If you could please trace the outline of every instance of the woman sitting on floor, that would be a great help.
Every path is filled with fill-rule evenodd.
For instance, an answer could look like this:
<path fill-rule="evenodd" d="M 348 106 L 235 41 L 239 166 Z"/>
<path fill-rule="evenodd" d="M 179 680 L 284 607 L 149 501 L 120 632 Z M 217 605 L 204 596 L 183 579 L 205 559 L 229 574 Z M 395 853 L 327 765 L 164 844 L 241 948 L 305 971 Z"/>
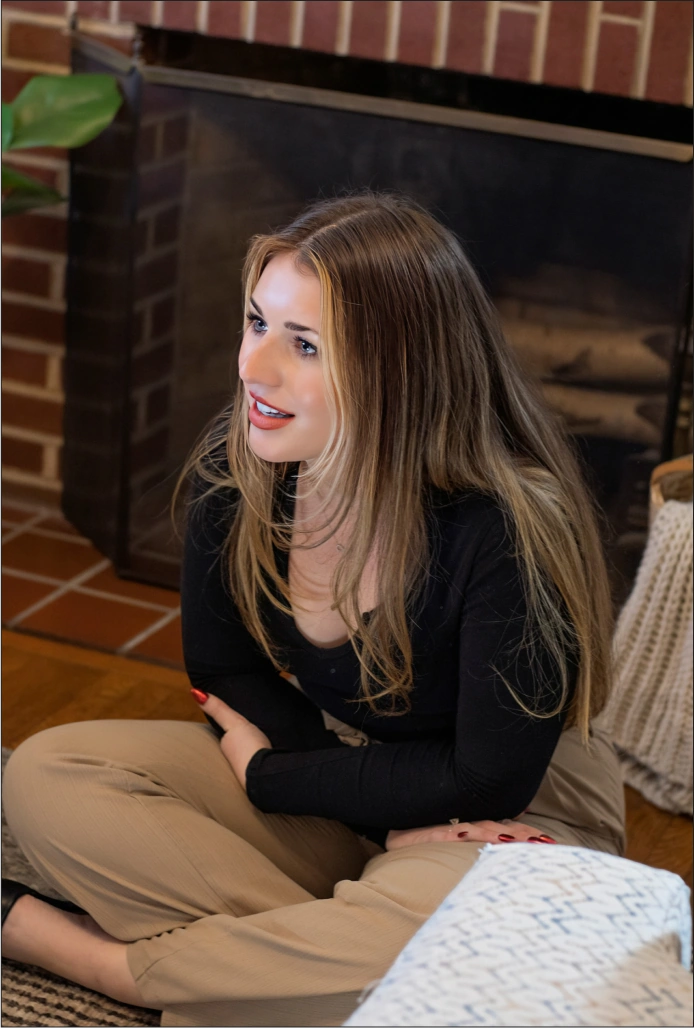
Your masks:
<path fill-rule="evenodd" d="M 183 651 L 194 694 L 211 723 L 100 720 L 43 730 L 23 743 L 9 761 L 5 785 L 7 821 L 30 861 L 54 887 L 80 906 L 63 909 L 6 884 L 4 952 L 129 1003 L 163 1010 L 163 1025 L 339 1025 L 472 864 L 484 842 L 562 843 L 623 852 L 623 798 L 619 768 L 609 743 L 590 726 L 606 699 L 610 680 L 611 604 L 594 512 L 562 426 L 523 374 L 499 327 L 498 317 L 455 236 L 416 204 L 401 197 L 367 192 L 315 204 L 283 231 L 253 238 L 244 271 L 247 324 L 238 359 L 239 381 L 233 404 L 212 426 L 187 467 L 192 484 L 182 579 Z"/>

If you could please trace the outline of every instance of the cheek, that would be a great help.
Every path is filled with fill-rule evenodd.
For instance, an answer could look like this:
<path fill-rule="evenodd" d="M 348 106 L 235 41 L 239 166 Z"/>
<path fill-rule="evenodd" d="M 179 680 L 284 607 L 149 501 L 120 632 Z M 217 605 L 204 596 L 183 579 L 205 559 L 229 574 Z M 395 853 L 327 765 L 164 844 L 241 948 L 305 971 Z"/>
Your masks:
<path fill-rule="evenodd" d="M 329 412 L 325 386 L 323 380 L 322 373 L 319 372 L 307 379 L 301 392 L 302 404 L 305 410 L 309 411 L 316 416 L 328 416 Z"/>

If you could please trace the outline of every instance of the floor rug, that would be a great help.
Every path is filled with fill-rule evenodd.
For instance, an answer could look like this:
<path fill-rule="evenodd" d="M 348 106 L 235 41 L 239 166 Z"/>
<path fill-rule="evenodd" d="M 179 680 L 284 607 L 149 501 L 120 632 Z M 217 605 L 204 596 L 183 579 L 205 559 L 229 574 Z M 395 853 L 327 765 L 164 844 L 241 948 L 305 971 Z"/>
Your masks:
<path fill-rule="evenodd" d="M 160 1013 L 147 1009 L 137 1008 L 122 1004 L 33 966 L 2 959 L 2 1026 L 85 1026 L 155 1026 L 160 1024 Z M 48 886 L 26 860 L 10 833 L 3 812 L 2 819 L 2 875 L 22 882 L 48 895 L 56 897 L 57 893 Z M 11 751 L 2 748 L 2 770 Z"/>

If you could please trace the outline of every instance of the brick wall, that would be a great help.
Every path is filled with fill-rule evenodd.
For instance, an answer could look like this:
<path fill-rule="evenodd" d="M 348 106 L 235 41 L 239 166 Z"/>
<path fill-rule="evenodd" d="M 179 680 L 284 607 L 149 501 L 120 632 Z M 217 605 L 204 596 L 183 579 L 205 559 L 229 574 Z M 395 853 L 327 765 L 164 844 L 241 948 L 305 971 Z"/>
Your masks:
<path fill-rule="evenodd" d="M 77 13 L 81 30 L 128 52 L 135 22 L 262 42 L 480 73 L 511 79 L 690 105 L 692 101 L 692 8 L 688 0 L 552 0 L 451 0 L 192 0 L 5 0 L 2 5 L 3 99 L 10 100 L 33 73 L 68 73 L 69 55 L 67 20 Z M 3 238 L 3 355 L 2 476 L 8 491 L 57 504 L 61 490 L 62 388 L 66 209 L 55 208 L 6 220 Z M 65 191 L 67 187 L 67 163 L 65 153 L 38 150 L 10 156 L 11 163 Z M 155 428 L 165 405 L 164 385 L 148 381 L 136 417 L 146 436 Z M 166 232 L 165 213 L 159 231 Z"/>

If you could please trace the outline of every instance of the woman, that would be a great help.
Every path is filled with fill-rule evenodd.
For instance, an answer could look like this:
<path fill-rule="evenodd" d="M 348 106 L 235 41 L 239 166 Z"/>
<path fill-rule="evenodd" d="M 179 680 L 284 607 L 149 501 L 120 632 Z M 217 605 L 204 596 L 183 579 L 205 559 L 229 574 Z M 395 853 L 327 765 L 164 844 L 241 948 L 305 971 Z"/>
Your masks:
<path fill-rule="evenodd" d="M 55 888 L 81 906 L 60 911 L 34 895 L 12 895 L 3 940 L 6 955 L 43 966 L 122 1001 L 163 1010 L 164 1025 L 338 1025 L 351 1013 L 363 988 L 380 974 L 473 863 L 483 842 L 565 843 L 622 852 L 622 788 L 612 748 L 589 727 L 608 695 L 611 622 L 609 593 L 595 522 L 576 462 L 557 422 L 521 373 L 476 275 L 454 236 L 411 200 L 368 192 L 316 204 L 282 232 L 253 239 L 244 270 L 247 325 L 239 355 L 239 383 L 232 409 L 214 424 L 188 465 L 193 484 L 182 579 L 184 653 L 195 696 L 211 723 L 109 721 L 68 725 L 41 732 L 20 746 L 7 767 L 5 795 L 8 820 L 29 859 Z"/>

